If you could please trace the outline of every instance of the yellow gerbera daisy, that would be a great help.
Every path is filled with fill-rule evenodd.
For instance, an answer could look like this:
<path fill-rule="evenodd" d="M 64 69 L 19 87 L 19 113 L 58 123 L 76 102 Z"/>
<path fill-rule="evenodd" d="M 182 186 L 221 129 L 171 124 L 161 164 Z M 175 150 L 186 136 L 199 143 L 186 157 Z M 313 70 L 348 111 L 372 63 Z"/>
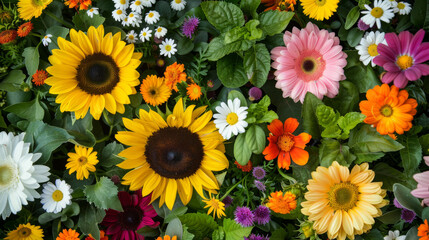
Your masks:
<path fill-rule="evenodd" d="M 41 15 L 43 10 L 53 1 L 51 0 L 19 0 L 18 5 L 17 3 L 18 8 L 19 16 L 21 19 L 28 20 L 32 19 L 33 17 L 37 18 Z"/>
<path fill-rule="evenodd" d="M 166 102 L 171 95 L 171 90 L 165 83 L 164 78 L 160 78 L 155 75 L 151 75 L 146 77 L 142 82 L 140 89 L 140 91 L 142 95 L 145 102 L 154 106 L 157 106 Z"/>
<path fill-rule="evenodd" d="M 77 153 L 68 153 L 69 159 L 67 159 L 68 163 L 66 164 L 66 168 L 69 169 L 69 174 L 72 174 L 73 172 L 77 172 L 76 177 L 79 180 L 87 179 L 89 176 L 89 171 L 93 172 L 96 171 L 95 165 L 100 161 L 97 158 L 97 153 L 95 150 L 93 153 L 93 148 L 87 148 L 75 145 L 75 152 Z"/>
<path fill-rule="evenodd" d="M 209 199 L 207 199 L 201 200 L 207 205 L 203 208 L 209 208 L 208 212 L 207 213 L 209 216 L 213 211 L 213 217 L 214 219 L 216 215 L 218 217 L 216 218 L 221 218 L 224 216 L 226 216 L 224 212 L 225 210 L 225 204 L 221 201 L 213 196 Z"/>
<path fill-rule="evenodd" d="M 301 6 L 302 4 L 304 14 L 308 16 L 313 19 L 320 21 L 329 19 L 337 9 L 338 7 L 339 0 L 301 0 Z"/>
<path fill-rule="evenodd" d="M 7 237 L 4 239 L 9 240 L 43 240 L 43 229 L 40 228 L 40 226 L 36 226 L 32 225 L 29 223 L 25 224 L 20 224 L 15 230 L 8 232 Z"/>
<path fill-rule="evenodd" d="M 305 195 L 306 202 L 302 202 L 302 213 L 308 216 L 310 221 L 314 221 L 313 227 L 319 235 L 327 232 L 329 239 L 333 239 L 337 238 L 343 240 L 347 237 L 354 240 L 354 235 L 359 235 L 370 230 L 375 222 L 373 218 L 382 215 L 380 208 L 388 204 L 387 200 L 383 199 L 386 195 L 386 190 L 381 189 L 382 182 L 372 182 L 375 175 L 373 171 L 368 169 L 369 164 L 365 163 L 354 166 L 350 173 L 348 168 L 340 165 L 335 161 L 329 168 L 323 167 L 318 167 L 312 174 L 312 178 L 308 182 L 308 191 Z"/>
<path fill-rule="evenodd" d="M 200 86 L 194 83 L 188 85 L 187 90 L 187 95 L 188 95 L 190 100 L 198 100 L 201 96 L 202 95 L 201 88 Z"/>
<path fill-rule="evenodd" d="M 135 70 L 140 64 L 141 53 L 134 53 L 134 44 L 126 45 L 125 41 L 121 41 L 121 34 L 118 33 L 113 36 L 110 32 L 104 37 L 104 28 L 101 24 L 97 29 L 91 26 L 86 34 L 81 31 L 70 30 L 70 36 L 71 42 L 59 37 L 58 42 L 59 49 L 53 50 L 49 60 L 52 65 L 46 69 L 52 76 L 44 82 L 51 86 L 50 93 L 57 94 L 56 102 L 61 104 L 60 107 L 61 112 L 68 111 L 74 112 L 77 119 L 84 117 L 90 108 L 90 113 L 97 121 L 105 108 L 114 115 L 117 112 L 122 113 L 125 111 L 124 104 L 129 104 L 130 100 L 128 96 L 136 93 L 135 86 L 139 85 L 139 72 Z"/>
<path fill-rule="evenodd" d="M 157 113 L 151 110 L 147 112 L 141 108 L 139 114 L 140 118 L 131 120 L 123 117 L 124 126 L 131 131 L 121 131 L 116 134 L 116 139 L 129 147 L 118 154 L 126 159 L 116 166 L 125 169 L 133 169 L 124 175 L 122 184 L 129 185 L 131 192 L 142 188 L 142 195 L 146 196 L 152 193 L 151 197 L 153 201 L 158 198 L 160 208 L 165 202 L 169 209 L 172 209 L 178 193 L 183 204 L 187 204 L 191 199 L 194 187 L 200 196 L 204 197 L 203 189 L 214 194 L 219 187 L 218 183 L 212 171 L 221 171 L 228 167 L 229 163 L 224 153 L 223 137 L 219 133 L 212 119 L 212 111 L 205 112 L 206 106 L 195 109 L 195 104 L 184 109 L 182 98 L 178 100 L 172 112 L 165 120 Z"/>

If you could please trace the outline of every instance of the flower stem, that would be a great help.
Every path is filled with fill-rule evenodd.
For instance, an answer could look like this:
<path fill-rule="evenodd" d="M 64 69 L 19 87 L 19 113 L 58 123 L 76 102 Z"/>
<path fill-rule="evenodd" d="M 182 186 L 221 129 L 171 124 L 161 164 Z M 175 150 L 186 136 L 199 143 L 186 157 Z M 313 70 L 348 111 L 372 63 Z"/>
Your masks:
<path fill-rule="evenodd" d="M 45 13 L 52 18 L 58 22 L 69 28 L 73 28 L 73 24 L 72 26 L 71 24 L 64 21 L 64 20 L 59 18 L 52 13 L 46 10 L 43 12 Z"/>
<path fill-rule="evenodd" d="M 289 176 L 281 171 L 279 167 L 278 170 L 281 176 L 288 180 L 293 184 L 296 184 L 297 182 L 295 179 L 290 176 Z"/>
<path fill-rule="evenodd" d="M 227 197 L 230 192 L 234 189 L 242 182 L 246 179 L 249 174 L 247 175 L 238 182 L 235 184 L 229 189 L 228 190 L 220 199 L 221 202 L 225 197 Z"/>

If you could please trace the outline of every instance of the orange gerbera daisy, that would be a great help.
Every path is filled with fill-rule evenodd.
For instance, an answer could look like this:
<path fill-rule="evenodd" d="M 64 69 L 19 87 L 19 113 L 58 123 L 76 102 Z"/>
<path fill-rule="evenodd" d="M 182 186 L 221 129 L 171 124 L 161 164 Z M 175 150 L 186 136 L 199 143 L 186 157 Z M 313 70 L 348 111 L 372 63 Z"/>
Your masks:
<path fill-rule="evenodd" d="M 268 7 L 264 10 L 266 11 L 271 10 L 290 11 L 294 11 L 294 5 L 296 4 L 296 0 L 261 0 L 261 3 L 264 3 L 265 7 Z"/>
<path fill-rule="evenodd" d="M 23 37 L 27 36 L 31 31 L 33 28 L 33 24 L 31 22 L 27 22 L 19 26 L 17 32 L 18 36 Z"/>
<path fill-rule="evenodd" d="M 0 33 L 0 44 L 5 44 L 11 42 L 16 39 L 17 35 L 17 31 L 15 30 L 6 30 L 1 32 Z"/>
<path fill-rule="evenodd" d="M 72 229 L 67 229 L 69 230 L 64 229 L 59 235 L 56 239 L 57 240 L 80 240 L 79 237 L 79 233 Z"/>
<path fill-rule="evenodd" d="M 90 0 L 65 0 L 64 4 L 70 8 L 75 8 L 76 10 L 79 6 L 79 10 L 87 10 L 88 8 L 92 3 L 92 1 Z"/>
<path fill-rule="evenodd" d="M 43 85 L 48 76 L 48 73 L 44 70 L 37 70 L 35 74 L 32 75 L 32 82 L 37 86 Z"/>
<path fill-rule="evenodd" d="M 166 82 L 166 84 L 170 89 L 174 89 L 177 93 L 178 90 L 177 85 L 177 83 L 184 81 L 186 81 L 187 76 L 185 72 L 184 71 L 185 69 L 183 64 L 177 64 L 177 62 L 174 63 L 166 68 L 166 70 L 164 74 Z"/>
<path fill-rule="evenodd" d="M 155 240 L 177 240 L 177 236 L 173 236 L 171 237 L 168 235 L 163 236 L 165 237 L 159 237 Z"/>
<path fill-rule="evenodd" d="M 100 230 L 100 240 L 108 240 L 108 238 L 109 237 L 105 236 L 105 232 L 102 230 Z M 84 239 L 86 240 L 95 240 L 90 233 L 89 236 Z"/>
<path fill-rule="evenodd" d="M 252 170 L 253 166 L 252 165 L 252 161 L 251 163 L 250 159 L 246 165 L 240 165 L 236 160 L 234 163 L 238 168 L 242 170 L 242 172 L 250 172 Z"/>
<path fill-rule="evenodd" d="M 271 193 L 268 201 L 269 201 L 266 205 L 273 211 L 277 213 L 283 214 L 287 214 L 296 209 L 297 205 L 296 199 L 296 195 L 290 192 L 287 192 L 283 195 L 282 191 L 276 191 L 278 192 L 273 192 Z"/>
<path fill-rule="evenodd" d="M 419 240 L 429 240 L 429 226 L 427 220 L 425 219 L 424 223 L 419 226 L 418 228 L 418 232 L 417 236 L 421 237 L 420 238 Z"/>
<path fill-rule="evenodd" d="M 311 137 L 312 136 L 306 133 L 302 133 L 295 137 L 292 133 L 296 130 L 299 125 L 297 119 L 293 118 L 288 118 L 283 125 L 281 121 L 277 119 L 273 120 L 267 127 L 270 132 L 270 136 L 267 138 L 269 141 L 269 145 L 265 148 L 263 152 L 266 160 L 272 160 L 278 156 L 278 167 L 283 168 L 288 170 L 291 163 L 291 158 L 297 165 L 304 165 L 308 162 L 309 156 L 308 152 L 304 150 Z"/>
<path fill-rule="evenodd" d="M 187 90 L 187 95 L 189 96 L 190 100 L 198 100 L 201 96 L 202 95 L 201 88 L 200 86 L 194 83 L 188 85 Z"/>
<path fill-rule="evenodd" d="M 388 135 L 395 139 L 396 138 L 393 133 L 402 134 L 411 129 L 413 117 L 416 114 L 417 100 L 408 98 L 408 92 L 404 90 L 399 91 L 399 88 L 393 85 L 389 88 L 389 84 L 383 84 L 380 86 L 375 86 L 374 88 L 367 91 L 366 96 L 368 100 L 361 101 L 359 105 L 362 114 L 367 116 L 364 120 L 365 123 L 373 125 L 381 135 Z"/>

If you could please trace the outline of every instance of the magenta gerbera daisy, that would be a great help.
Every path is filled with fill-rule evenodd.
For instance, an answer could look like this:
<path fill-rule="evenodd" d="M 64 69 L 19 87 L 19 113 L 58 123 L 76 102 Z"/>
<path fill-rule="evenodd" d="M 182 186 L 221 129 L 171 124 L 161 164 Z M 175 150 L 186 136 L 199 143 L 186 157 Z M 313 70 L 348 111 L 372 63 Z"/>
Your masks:
<path fill-rule="evenodd" d="M 136 231 L 146 226 L 154 228 L 161 224 L 152 219 L 158 215 L 150 203 L 151 199 L 151 194 L 143 198 L 140 190 L 131 195 L 129 193 L 122 191 L 118 193 L 118 196 L 124 212 L 120 212 L 112 209 L 107 210 L 104 218 L 101 224 L 107 227 L 106 234 L 108 235 L 112 235 L 111 240 L 144 240 L 144 236 L 140 235 Z"/>
<path fill-rule="evenodd" d="M 343 52 L 338 37 L 335 37 L 335 33 L 330 33 L 326 30 L 321 30 L 315 25 L 309 22 L 305 28 L 300 30 L 294 27 L 292 32 L 286 31 L 283 38 L 286 47 L 275 47 L 271 52 L 271 57 L 273 60 L 272 67 L 276 69 L 274 74 L 277 80 L 276 87 L 282 90 L 284 98 L 288 97 L 292 98 L 295 102 L 299 101 L 303 102 L 307 92 L 311 92 L 321 100 L 324 96 L 333 97 L 338 94 L 339 85 L 339 81 L 344 80 L 345 77 L 343 69 L 347 64 L 346 59 L 347 55 Z"/>
<path fill-rule="evenodd" d="M 399 88 L 403 88 L 407 85 L 408 81 L 414 81 L 418 79 L 422 76 L 429 75 L 429 65 L 423 64 L 424 62 L 429 60 L 429 42 L 422 43 L 425 34 L 424 30 L 419 30 L 414 36 L 408 31 L 404 31 L 399 34 L 399 36 L 393 33 L 386 33 L 385 38 L 387 45 L 383 44 L 379 44 L 377 48 L 379 55 L 374 58 L 373 62 L 378 65 L 383 67 L 387 72 L 382 79 L 382 83 L 389 83 L 393 81 L 394 85 Z"/>

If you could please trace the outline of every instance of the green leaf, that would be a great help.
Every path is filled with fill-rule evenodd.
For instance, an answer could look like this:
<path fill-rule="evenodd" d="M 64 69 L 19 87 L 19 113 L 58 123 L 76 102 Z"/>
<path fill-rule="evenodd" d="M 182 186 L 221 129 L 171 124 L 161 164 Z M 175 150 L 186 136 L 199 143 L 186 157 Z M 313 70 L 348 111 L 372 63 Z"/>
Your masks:
<path fill-rule="evenodd" d="M 240 240 L 244 238 L 244 237 L 248 237 L 248 236 L 251 232 L 253 227 L 244 227 L 234 222 L 236 221 L 226 218 L 225 218 L 223 222 L 223 229 L 225 233 L 225 240 Z"/>
<path fill-rule="evenodd" d="M 38 218 L 38 222 L 43 225 L 44 224 L 45 224 L 56 219 L 61 217 L 63 215 L 60 213 L 52 213 L 44 212 L 46 213 L 42 213 Z"/>
<path fill-rule="evenodd" d="M 217 72 L 219 79 L 225 87 L 231 88 L 235 88 L 240 87 L 247 83 L 248 80 L 244 71 L 242 58 L 236 54 L 231 54 L 224 57 L 217 62 Z"/>
<path fill-rule="evenodd" d="M 180 240 L 193 240 L 195 235 L 189 232 L 188 231 L 188 227 L 186 225 L 182 225 L 183 227 L 183 232 L 182 239 Z"/>
<path fill-rule="evenodd" d="M 261 152 L 265 149 L 266 139 L 264 131 L 260 126 L 256 125 L 252 125 L 251 127 L 247 129 L 247 131 L 245 135 L 245 141 L 247 145 L 253 153 L 258 154 L 263 153 Z"/>
<path fill-rule="evenodd" d="M 383 152 L 367 152 L 361 153 L 363 152 L 357 152 L 356 155 L 357 159 L 355 162 L 356 164 L 360 164 L 364 162 L 372 162 L 377 160 L 381 158 L 385 155 Z"/>
<path fill-rule="evenodd" d="M 247 32 L 248 34 L 248 30 L 246 28 L 239 26 L 236 27 L 228 31 L 225 35 L 225 39 L 224 43 L 227 44 L 240 40 L 243 40 Z"/>
<path fill-rule="evenodd" d="M 345 115 L 346 116 L 341 116 L 338 121 L 338 125 L 343 129 L 344 133 L 348 136 L 351 130 L 354 128 L 366 118 L 366 116 L 365 115 L 358 112 L 350 112 Z"/>
<path fill-rule="evenodd" d="M 34 47 L 26 47 L 21 55 L 25 58 L 24 61 L 27 71 L 28 75 L 31 76 L 38 70 L 39 62 L 40 57 L 38 49 Z"/>
<path fill-rule="evenodd" d="M 237 26 L 243 26 L 245 22 L 243 14 L 240 8 L 232 3 L 217 1 L 207 1 L 200 4 L 208 21 L 221 32 L 224 32 Z"/>
<path fill-rule="evenodd" d="M 250 15 L 254 18 L 257 19 L 257 15 L 258 15 L 256 11 L 261 2 L 261 0 L 244 0 L 240 1 L 240 8 L 246 13 Z"/>
<path fill-rule="evenodd" d="M 422 214 L 422 219 L 429 219 L 429 207 L 428 209 L 427 207 L 423 209 Z"/>
<path fill-rule="evenodd" d="M 118 191 L 117 187 L 109 178 L 105 177 L 101 177 L 99 181 L 94 185 L 89 185 L 85 186 L 84 193 L 87 198 L 88 202 L 93 203 L 97 208 L 104 209 L 113 209 L 119 211 L 123 211 L 121 204 L 117 195 Z"/>
<path fill-rule="evenodd" d="M 94 15 L 92 18 L 87 15 L 86 11 L 82 10 L 78 12 L 80 13 L 74 15 L 72 19 L 73 24 L 74 23 L 76 30 L 81 30 L 85 32 L 89 29 L 89 27 L 93 26 L 96 28 L 104 23 L 105 19 L 105 18 L 100 15 Z"/>
<path fill-rule="evenodd" d="M 429 134 L 426 134 L 422 136 L 419 139 L 420 145 L 421 143 L 422 150 L 424 155 L 429 155 Z"/>
<path fill-rule="evenodd" d="M 420 204 L 420 201 L 412 195 L 411 194 L 411 190 L 401 184 L 397 183 L 396 182 L 393 186 L 393 192 L 395 197 L 400 204 L 404 207 L 415 212 L 418 216 L 421 216 L 423 208 Z"/>
<path fill-rule="evenodd" d="M 245 51 L 249 49 L 254 43 L 253 41 L 247 40 L 236 41 L 228 44 L 225 43 L 225 36 L 224 34 L 217 37 L 215 38 L 209 43 L 207 52 L 206 53 L 207 59 L 211 61 L 217 61 L 226 55 L 238 51 Z"/>
<path fill-rule="evenodd" d="M 354 128 L 351 132 L 348 145 L 352 148 L 359 151 L 355 151 L 357 152 L 391 152 L 400 150 L 404 148 L 404 146 L 394 140 L 386 135 L 380 135 L 375 129 L 368 125 L 364 125 L 359 129 Z"/>
<path fill-rule="evenodd" d="M 316 114 L 319 124 L 325 128 L 336 126 L 338 120 L 340 116 L 340 114 L 330 107 L 325 105 L 318 105 L 316 109 Z"/>
<path fill-rule="evenodd" d="M 363 36 L 364 32 L 357 28 L 354 28 L 348 32 L 347 39 L 348 44 L 352 47 L 354 47 L 358 45 Z"/>
<path fill-rule="evenodd" d="M 404 184 L 405 182 L 406 176 L 401 172 L 385 163 L 379 163 L 372 169 L 375 173 L 375 181 L 382 182 L 383 182 L 383 184 L 382 188 L 391 191 L 393 190 L 393 186 L 395 183 L 399 183 Z"/>
<path fill-rule="evenodd" d="M 403 141 L 400 142 L 406 147 L 400 150 L 400 154 L 405 173 L 409 176 L 413 175 L 418 167 L 423 157 L 422 150 L 419 140 L 419 139 L 417 135 L 414 135 L 410 136 L 405 136 Z"/>
<path fill-rule="evenodd" d="M 283 32 L 289 23 L 292 18 L 294 14 L 293 12 L 280 11 L 276 11 L 270 10 L 269 11 L 265 11 L 259 16 L 260 26 L 260 27 L 267 35 L 272 36 L 279 33 Z"/>
<path fill-rule="evenodd" d="M 3 81 L 0 82 L 0 90 L 6 91 L 10 92 L 20 90 L 20 86 L 24 81 L 26 77 L 26 75 L 20 70 L 12 70 L 6 77 Z"/>
<path fill-rule="evenodd" d="M 49 44 L 48 47 L 49 51 L 51 51 L 51 53 L 53 49 L 57 49 L 58 48 L 58 44 L 57 41 L 58 37 L 66 38 L 66 37 L 69 33 L 69 29 L 61 26 L 52 26 L 46 30 L 46 35 L 49 34 L 53 35 L 52 36 L 52 40 L 53 44 Z"/>
<path fill-rule="evenodd" d="M 359 18 L 360 14 L 360 10 L 359 6 L 355 6 L 357 7 L 352 8 L 348 14 L 346 20 L 344 28 L 347 30 L 351 28 L 357 21 Z"/>
<path fill-rule="evenodd" d="M 238 98 L 240 101 L 240 106 L 248 107 L 247 106 L 247 102 L 243 94 L 240 92 L 236 90 L 233 90 L 229 92 L 227 98 L 228 100 L 232 100 L 232 101 L 236 98 Z"/>
<path fill-rule="evenodd" d="M 211 216 L 201 213 L 188 213 L 184 215 L 179 217 L 180 220 L 182 224 L 187 226 L 189 232 L 195 235 L 195 239 L 202 239 L 207 236 L 211 236 L 211 235 L 214 230 L 218 228 L 218 225 Z"/>
<path fill-rule="evenodd" d="M 113 142 L 108 144 L 103 148 L 103 149 L 101 153 L 101 160 L 99 164 L 104 167 L 109 168 L 110 168 L 122 162 L 123 160 L 122 158 L 117 155 L 124 149 L 123 145 L 116 143 L 118 142 Z"/>
<path fill-rule="evenodd" d="M 225 234 L 223 230 L 223 227 L 220 226 L 219 228 L 214 231 L 213 230 L 212 236 L 212 240 L 223 240 L 225 238 Z"/>
<path fill-rule="evenodd" d="M 4 108 L 4 111 L 13 113 L 20 117 L 21 118 L 26 119 L 30 121 L 33 121 L 42 120 L 44 116 L 44 110 L 40 104 L 37 96 L 36 98 L 29 102 L 24 102 L 15 104 Z"/>
<path fill-rule="evenodd" d="M 177 218 L 173 218 L 175 219 L 171 220 L 167 226 L 165 234 L 171 236 L 177 236 L 178 239 L 182 239 L 183 232 L 182 225 L 181 221 Z"/>
<path fill-rule="evenodd" d="M 260 43 L 255 45 L 247 51 L 245 52 L 244 59 L 244 69 L 247 77 L 253 85 L 260 88 L 264 85 L 267 79 L 270 68 L 271 59 L 270 58 L 270 54 L 264 44 Z"/>
<path fill-rule="evenodd" d="M 417 28 L 421 28 L 424 26 L 426 31 L 427 30 L 428 30 L 429 21 L 429 17 L 426 15 L 429 14 L 429 8 L 428 4 L 429 4 L 428 0 L 420 0 L 415 2 L 413 6 L 410 15 L 410 19 L 412 24 Z"/>
<path fill-rule="evenodd" d="M 337 124 L 336 124 L 328 127 L 322 131 L 321 136 L 324 138 L 337 138 L 337 139 L 341 137 L 341 130 Z"/>
<path fill-rule="evenodd" d="M 406 235 L 405 240 L 417 240 L 421 239 L 416 235 L 418 234 L 418 230 L 416 226 L 413 227 L 409 230 L 408 231 Z"/>
<path fill-rule="evenodd" d="M 181 55 L 185 55 L 191 52 L 194 47 L 194 44 L 192 40 L 186 37 L 181 37 L 183 38 L 180 38 L 177 44 L 177 54 Z"/>
<path fill-rule="evenodd" d="M 358 88 L 360 93 L 365 93 L 368 91 L 367 90 L 371 89 L 375 86 L 381 84 L 379 79 L 378 77 L 374 72 L 371 66 L 366 66 L 366 68 L 363 64 L 359 63 L 360 64 L 345 69 L 344 72 L 347 79 L 349 81 L 355 84 Z M 348 62 L 350 57 L 348 57 L 347 60 Z M 357 61 L 359 61 L 358 57 L 357 56 Z M 355 55 L 351 55 L 352 58 Z"/>
<path fill-rule="evenodd" d="M 385 213 L 381 216 L 377 218 L 379 220 L 385 224 L 395 224 L 401 220 L 401 210 L 399 209 L 395 209 L 395 210 Z"/>
<path fill-rule="evenodd" d="M 187 212 L 188 208 L 186 206 L 182 206 L 180 207 L 179 207 L 170 212 L 165 218 L 164 221 L 166 223 L 168 223 L 174 219 L 179 217 L 183 215 Z"/>
<path fill-rule="evenodd" d="M 337 140 L 331 139 L 323 139 L 322 144 L 319 150 L 319 155 L 320 165 L 325 167 L 329 167 L 335 161 L 337 161 L 340 165 L 347 166 L 349 166 L 355 159 L 357 157 L 350 153 L 349 148 L 349 147 L 345 145 L 341 145 Z"/>
<path fill-rule="evenodd" d="M 263 36 L 263 32 L 262 30 L 258 28 L 259 23 L 261 23 L 258 20 L 254 19 L 252 19 L 245 24 L 245 28 L 246 28 L 248 32 L 245 36 L 245 39 L 251 40 L 255 40 L 259 39 Z"/>
<path fill-rule="evenodd" d="M 234 156 L 238 163 L 243 166 L 247 164 L 252 154 L 252 150 L 250 148 L 247 144 L 245 139 L 246 137 L 246 133 L 242 133 L 238 135 L 234 143 Z"/>
<path fill-rule="evenodd" d="M 87 235 L 91 234 L 95 239 L 100 239 L 100 232 L 98 227 L 98 223 L 100 223 L 103 219 L 105 215 L 105 211 L 100 209 L 95 208 L 91 206 L 87 206 L 82 208 L 81 213 L 79 216 L 78 226 L 83 234 Z"/>
<path fill-rule="evenodd" d="M 303 127 L 305 132 L 309 133 L 312 137 L 314 139 L 320 138 L 321 134 L 321 131 L 316 114 L 316 110 L 318 105 L 323 105 L 323 102 L 314 95 L 312 93 L 308 92 L 305 97 L 304 102 L 302 109 Z"/>
<path fill-rule="evenodd" d="M 351 82 L 345 80 L 340 82 L 339 94 L 334 98 L 324 98 L 323 101 L 325 104 L 333 108 L 338 111 L 341 115 L 345 115 L 347 113 L 358 109 L 359 99 L 359 91 L 355 84 Z"/>

